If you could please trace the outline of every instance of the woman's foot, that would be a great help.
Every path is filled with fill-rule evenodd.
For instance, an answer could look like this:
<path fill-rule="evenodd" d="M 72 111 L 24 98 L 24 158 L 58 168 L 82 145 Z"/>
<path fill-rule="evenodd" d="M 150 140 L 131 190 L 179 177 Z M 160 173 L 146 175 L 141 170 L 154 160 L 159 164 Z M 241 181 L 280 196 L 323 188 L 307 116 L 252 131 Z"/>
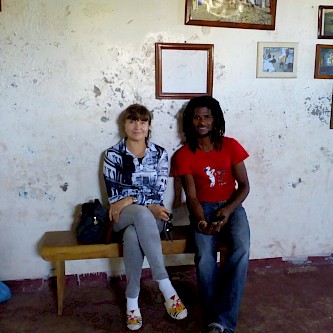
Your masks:
<path fill-rule="evenodd" d="M 183 319 L 187 317 L 187 310 L 184 305 L 176 293 L 175 295 L 168 299 L 164 304 L 169 315 L 173 318 L 177 320 L 179 320 Z"/>
<path fill-rule="evenodd" d="M 142 318 L 141 314 L 140 309 L 135 309 L 137 310 L 131 310 L 126 312 L 127 318 L 126 322 L 127 326 L 128 329 L 133 331 L 136 330 L 140 329 L 142 326 Z"/>

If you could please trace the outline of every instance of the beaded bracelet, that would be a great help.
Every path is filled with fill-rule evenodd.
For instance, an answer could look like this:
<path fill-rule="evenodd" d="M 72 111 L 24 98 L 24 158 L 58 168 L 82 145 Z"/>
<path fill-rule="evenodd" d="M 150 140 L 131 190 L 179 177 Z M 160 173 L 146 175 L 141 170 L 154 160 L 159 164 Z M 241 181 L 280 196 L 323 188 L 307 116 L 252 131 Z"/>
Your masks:
<path fill-rule="evenodd" d="M 205 220 L 201 220 L 199 221 L 197 226 L 199 231 L 202 232 L 204 231 L 200 228 L 200 224 L 203 222 L 207 222 Z"/>

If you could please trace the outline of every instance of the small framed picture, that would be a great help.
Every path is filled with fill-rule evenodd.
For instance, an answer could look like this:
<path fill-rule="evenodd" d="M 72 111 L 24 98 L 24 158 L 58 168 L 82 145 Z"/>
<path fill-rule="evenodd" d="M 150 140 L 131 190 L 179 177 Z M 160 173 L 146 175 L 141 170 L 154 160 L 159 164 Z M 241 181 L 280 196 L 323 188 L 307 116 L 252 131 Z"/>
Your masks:
<path fill-rule="evenodd" d="M 282 42 L 258 42 L 257 53 L 257 78 L 297 78 L 297 65 L 298 47 L 298 43 Z"/>
<path fill-rule="evenodd" d="M 318 38 L 321 39 L 332 39 L 333 37 L 333 6 L 319 6 L 318 9 Z"/>
<path fill-rule="evenodd" d="M 321 79 L 333 79 L 333 45 L 321 44 L 317 44 L 316 47 L 315 65 L 314 78 Z"/>

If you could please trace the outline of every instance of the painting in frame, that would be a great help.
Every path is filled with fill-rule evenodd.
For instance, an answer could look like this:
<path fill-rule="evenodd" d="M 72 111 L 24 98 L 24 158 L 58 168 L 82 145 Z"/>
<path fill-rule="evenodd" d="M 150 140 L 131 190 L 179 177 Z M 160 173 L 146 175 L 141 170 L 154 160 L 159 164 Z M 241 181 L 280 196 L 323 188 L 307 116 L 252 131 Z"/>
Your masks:
<path fill-rule="evenodd" d="M 210 26 L 232 28 L 250 29 L 269 30 L 275 30 L 276 10 L 277 0 L 185 0 L 185 24 L 189 25 Z"/>
<path fill-rule="evenodd" d="M 204 95 L 212 96 L 213 84 L 213 44 L 170 43 L 155 43 L 155 75 L 156 99 L 189 99 L 193 97 Z"/>
<path fill-rule="evenodd" d="M 333 37 L 333 6 L 319 6 L 318 9 L 318 38 L 321 39 L 332 39 Z"/>
<path fill-rule="evenodd" d="M 258 42 L 257 53 L 257 78 L 296 78 L 297 76 L 298 43 L 288 42 Z"/>
<path fill-rule="evenodd" d="M 319 79 L 333 79 L 333 45 L 323 44 L 317 44 L 316 46 L 315 65 L 314 78 Z"/>

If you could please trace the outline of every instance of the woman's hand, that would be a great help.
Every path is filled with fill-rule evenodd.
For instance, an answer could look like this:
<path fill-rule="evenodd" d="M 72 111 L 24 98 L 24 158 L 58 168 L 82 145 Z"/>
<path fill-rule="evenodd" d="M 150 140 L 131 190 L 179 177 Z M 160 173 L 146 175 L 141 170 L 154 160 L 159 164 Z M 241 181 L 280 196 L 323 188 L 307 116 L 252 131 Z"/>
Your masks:
<path fill-rule="evenodd" d="M 127 206 L 132 204 L 134 201 L 133 197 L 127 197 L 125 198 L 120 200 L 112 204 L 110 204 L 109 209 L 109 217 L 110 221 L 117 223 L 119 219 L 119 216 L 123 208 Z"/>
<path fill-rule="evenodd" d="M 170 212 L 163 206 L 156 204 L 150 204 L 146 206 L 152 213 L 157 220 L 168 221 Z"/>

